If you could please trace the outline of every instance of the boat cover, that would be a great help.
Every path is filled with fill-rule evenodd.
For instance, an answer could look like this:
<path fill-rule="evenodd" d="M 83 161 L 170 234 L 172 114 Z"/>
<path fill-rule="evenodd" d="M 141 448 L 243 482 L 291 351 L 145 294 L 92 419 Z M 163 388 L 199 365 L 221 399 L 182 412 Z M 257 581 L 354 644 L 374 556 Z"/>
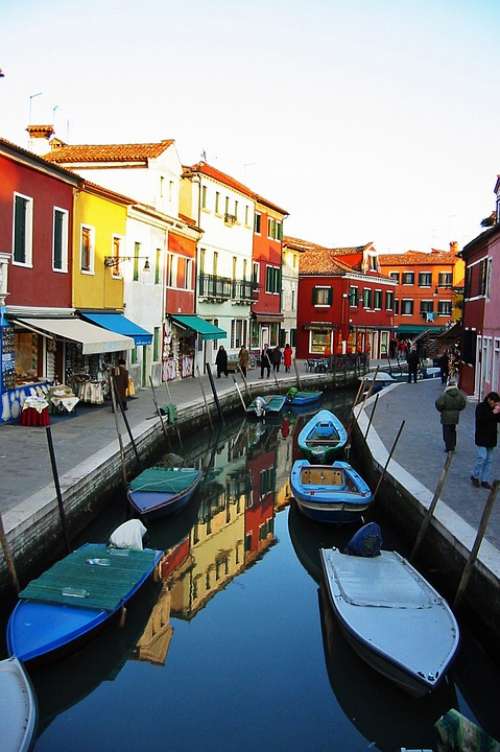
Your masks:
<path fill-rule="evenodd" d="M 104 544 L 86 544 L 55 564 L 38 578 L 30 582 L 20 594 L 21 599 L 69 605 L 89 609 L 98 609 L 108 611 L 116 610 L 136 584 L 153 568 L 158 552 L 150 549 L 142 551 L 109 548 Z"/>
<path fill-rule="evenodd" d="M 199 477 L 200 471 L 194 468 L 176 468 L 152 467 L 139 474 L 130 484 L 130 490 L 135 492 L 179 493 L 187 489 L 194 484 Z"/>
<path fill-rule="evenodd" d="M 2 752 L 27 752 L 31 747 L 31 740 L 34 732 L 36 720 L 36 701 L 29 681 L 23 669 L 22 665 L 15 657 L 0 661 L 0 716 L 1 744 Z"/>
<path fill-rule="evenodd" d="M 143 550 L 142 539 L 147 530 L 140 520 L 136 519 L 131 519 L 122 524 L 114 530 L 109 539 L 109 544 L 116 548 L 122 549 Z"/>

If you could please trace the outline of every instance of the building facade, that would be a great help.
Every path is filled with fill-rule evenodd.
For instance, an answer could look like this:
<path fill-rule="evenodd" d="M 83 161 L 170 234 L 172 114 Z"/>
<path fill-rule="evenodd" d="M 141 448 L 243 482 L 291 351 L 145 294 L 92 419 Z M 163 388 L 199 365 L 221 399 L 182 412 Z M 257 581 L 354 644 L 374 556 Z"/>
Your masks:
<path fill-rule="evenodd" d="M 289 236 L 285 236 L 283 241 L 282 262 L 282 309 L 283 315 L 282 330 L 284 333 L 285 344 L 287 341 L 294 349 L 296 346 L 297 318 L 299 279 L 299 270 L 300 256 L 305 250 L 303 241 Z"/>

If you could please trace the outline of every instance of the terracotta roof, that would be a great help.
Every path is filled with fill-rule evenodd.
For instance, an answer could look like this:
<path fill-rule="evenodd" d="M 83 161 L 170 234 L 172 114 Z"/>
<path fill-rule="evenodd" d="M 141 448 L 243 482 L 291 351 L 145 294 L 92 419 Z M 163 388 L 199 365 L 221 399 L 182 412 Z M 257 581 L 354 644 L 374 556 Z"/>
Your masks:
<path fill-rule="evenodd" d="M 213 167 L 205 162 L 199 162 L 191 166 L 187 166 L 184 168 L 187 174 L 194 173 L 200 173 L 212 178 L 252 198 L 256 195 L 246 186 L 225 173 Z"/>
<path fill-rule="evenodd" d="M 46 169 L 52 170 L 66 177 L 70 178 L 74 185 L 81 182 L 80 178 L 72 172 L 59 165 L 48 163 L 46 159 L 5 139 L 0 137 L 0 146 L 3 146 L 6 150 L 29 158 Z"/>
<path fill-rule="evenodd" d="M 297 250 L 302 252 L 315 249 L 324 250 L 324 247 L 306 240 L 301 239 L 290 236 L 284 236 L 283 240 L 283 244 L 292 249 Z"/>
<path fill-rule="evenodd" d="M 373 242 L 370 242 L 360 246 L 350 247 L 343 247 L 331 248 L 332 252 L 337 256 L 347 255 L 362 254 L 366 250 L 373 248 Z"/>
<path fill-rule="evenodd" d="M 351 267 L 339 260 L 331 249 L 316 247 L 307 251 L 300 257 L 299 264 L 299 274 L 318 274 L 343 275 L 352 271 Z"/>
<path fill-rule="evenodd" d="M 412 250 L 399 254 L 382 254 L 378 256 L 379 262 L 381 266 L 423 265 L 446 264 L 453 264 L 456 260 L 456 255 L 450 252 L 434 249 L 430 252 L 412 251 Z"/>
<path fill-rule="evenodd" d="M 112 144 L 99 145 L 95 144 L 71 145 L 55 145 L 51 152 L 44 156 L 47 161 L 64 164 L 73 163 L 98 162 L 144 162 L 151 158 L 156 158 L 174 143 L 174 139 L 167 139 L 156 143 Z"/>

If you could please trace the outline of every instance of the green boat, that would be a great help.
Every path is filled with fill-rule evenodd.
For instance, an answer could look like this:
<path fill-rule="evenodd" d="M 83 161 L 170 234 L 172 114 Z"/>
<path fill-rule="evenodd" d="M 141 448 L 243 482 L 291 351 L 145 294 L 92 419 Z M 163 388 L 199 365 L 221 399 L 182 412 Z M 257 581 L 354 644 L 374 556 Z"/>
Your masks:
<path fill-rule="evenodd" d="M 298 438 L 298 444 L 302 451 L 314 462 L 324 463 L 343 450 L 347 442 L 348 437 L 346 430 L 340 420 L 334 414 L 327 410 L 321 410 L 312 417 L 306 424 L 300 432 Z"/>
<path fill-rule="evenodd" d="M 283 395 L 266 395 L 266 396 L 257 396 L 247 408 L 247 415 L 250 417 L 262 418 L 267 415 L 280 413 L 284 406 L 287 400 L 287 397 Z"/>
<path fill-rule="evenodd" d="M 320 400 L 322 396 L 322 391 L 314 391 L 310 390 L 306 391 L 301 391 L 294 387 L 293 387 L 288 390 L 287 397 L 288 401 L 294 406 L 298 406 L 307 405 L 316 402 Z"/>

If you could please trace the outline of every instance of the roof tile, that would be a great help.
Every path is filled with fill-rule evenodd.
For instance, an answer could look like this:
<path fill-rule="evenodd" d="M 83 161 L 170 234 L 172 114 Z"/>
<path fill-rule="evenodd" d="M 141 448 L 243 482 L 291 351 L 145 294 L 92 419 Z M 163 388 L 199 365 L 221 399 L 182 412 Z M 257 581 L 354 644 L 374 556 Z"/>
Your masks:
<path fill-rule="evenodd" d="M 143 162 L 148 159 L 157 157 L 174 143 L 173 138 L 154 143 L 126 144 L 107 144 L 103 145 L 93 144 L 55 146 L 44 158 L 48 161 L 61 164 L 92 162 Z"/>

